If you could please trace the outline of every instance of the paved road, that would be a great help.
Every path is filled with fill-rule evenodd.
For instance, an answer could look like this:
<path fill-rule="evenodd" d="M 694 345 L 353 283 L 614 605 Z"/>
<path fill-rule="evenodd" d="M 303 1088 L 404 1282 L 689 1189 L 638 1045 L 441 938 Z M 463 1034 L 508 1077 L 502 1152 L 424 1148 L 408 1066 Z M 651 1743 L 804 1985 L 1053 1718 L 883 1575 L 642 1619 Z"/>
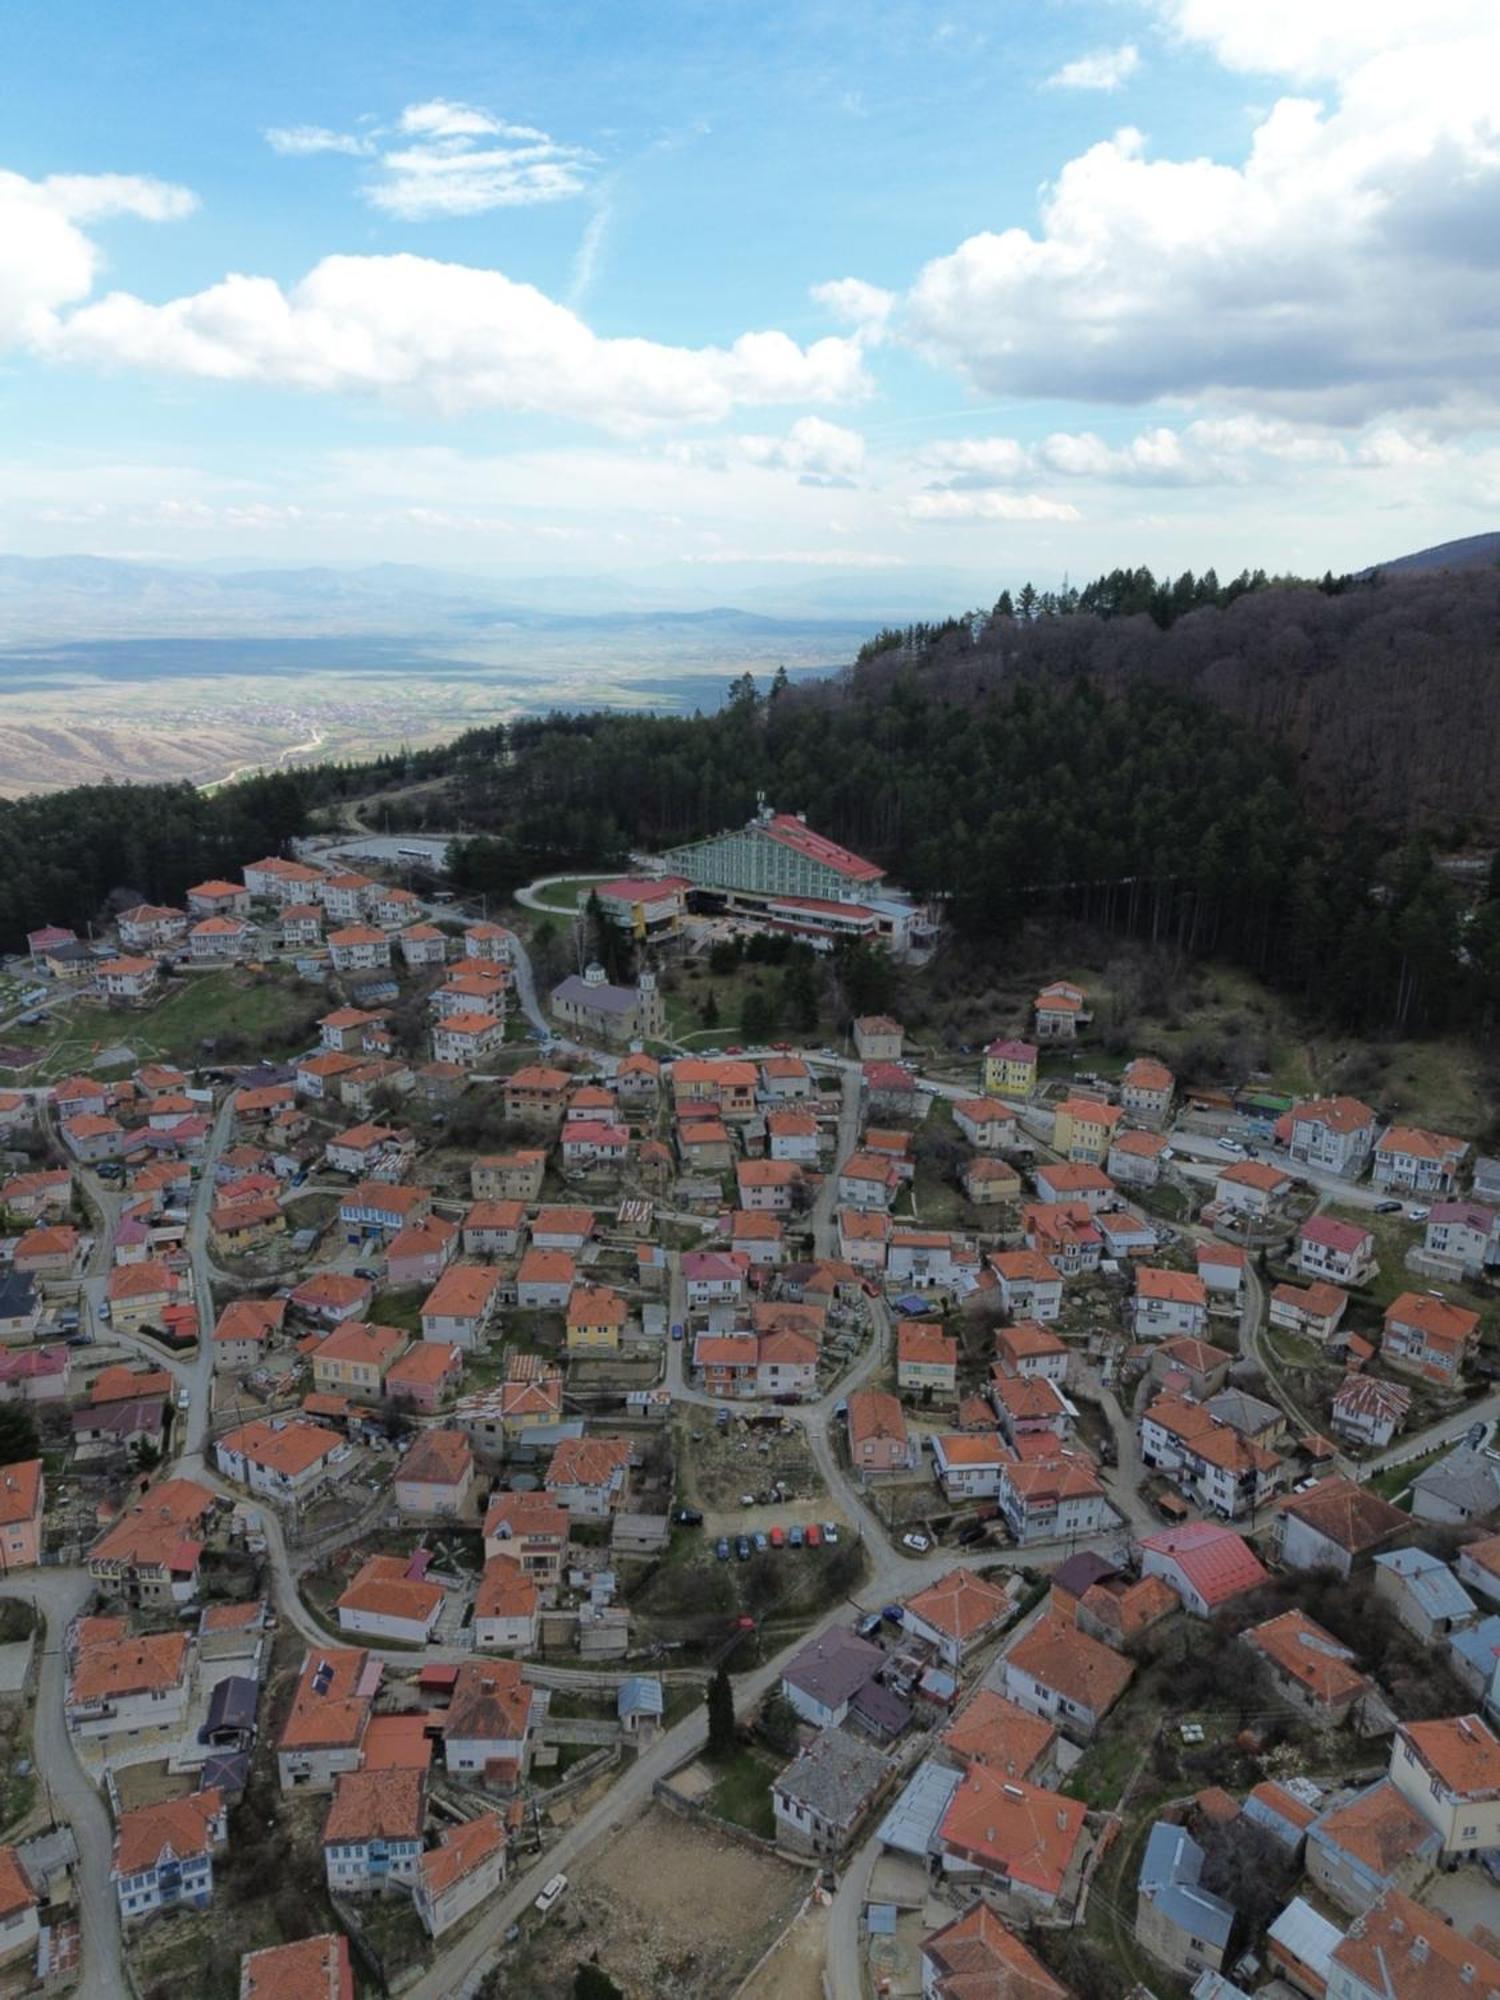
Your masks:
<path fill-rule="evenodd" d="M 34 1720 L 33 1761 L 44 1782 L 55 1816 L 71 1825 L 80 1852 L 75 1877 L 82 1936 L 81 1976 L 76 1992 L 79 2000 L 115 2000 L 128 1991 L 121 1962 L 118 1908 L 110 1877 L 113 1835 L 107 1806 L 76 1756 L 65 1722 L 65 1680 L 64 1639 L 67 1628 L 91 1600 L 94 1585 L 85 1569 L 62 1568 L 29 1574 L 24 1583 L 8 1582 L 0 1594 L 25 1598 L 47 1616 L 46 1644 L 41 1659 Z"/>
<path fill-rule="evenodd" d="M 1252 1141 L 1248 1152 L 1228 1153 L 1213 1137 L 1177 1128 L 1170 1133 L 1170 1142 L 1180 1161 L 1196 1161 L 1211 1165 L 1218 1171 L 1250 1156 L 1281 1169 L 1314 1189 L 1321 1197 L 1345 1207 L 1373 1209 L 1394 1199 L 1387 1192 L 1350 1181 L 1294 1161 L 1287 1152 L 1266 1142 Z"/>

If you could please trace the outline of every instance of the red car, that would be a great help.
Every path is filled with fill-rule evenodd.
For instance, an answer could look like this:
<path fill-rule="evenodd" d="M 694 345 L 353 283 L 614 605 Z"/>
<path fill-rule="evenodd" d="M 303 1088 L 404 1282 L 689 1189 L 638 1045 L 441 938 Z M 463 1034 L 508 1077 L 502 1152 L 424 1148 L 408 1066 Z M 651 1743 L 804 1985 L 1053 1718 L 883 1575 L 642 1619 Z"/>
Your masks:
<path fill-rule="evenodd" d="M 725 1054 L 731 1056 L 737 1056 L 743 1053 L 742 1045 L 735 1044 L 725 1045 Z"/>
<path fill-rule="evenodd" d="M 811 1523 L 805 1529 L 805 1542 L 808 1547 L 816 1548 L 821 1546 L 823 1538 L 820 1523 Z"/>
<path fill-rule="evenodd" d="M 772 1549 L 782 1549 L 785 1545 L 786 1538 L 784 1529 L 779 1526 L 773 1526 L 769 1531 L 769 1539 Z"/>

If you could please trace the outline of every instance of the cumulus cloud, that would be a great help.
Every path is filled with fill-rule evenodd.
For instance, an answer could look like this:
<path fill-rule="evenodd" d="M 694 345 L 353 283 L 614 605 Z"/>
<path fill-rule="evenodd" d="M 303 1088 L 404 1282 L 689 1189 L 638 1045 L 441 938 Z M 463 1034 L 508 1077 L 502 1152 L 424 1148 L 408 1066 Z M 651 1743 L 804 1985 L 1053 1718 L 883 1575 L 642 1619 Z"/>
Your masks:
<path fill-rule="evenodd" d="M 991 490 L 940 488 L 917 493 L 908 502 L 907 511 L 912 520 L 933 523 L 1005 521 L 1010 522 L 1078 522 L 1083 516 L 1070 502 L 1052 500 L 1036 494 L 1019 495 Z"/>
<path fill-rule="evenodd" d="M 0 169 L 0 345 L 25 344 L 45 336 L 57 311 L 89 296 L 99 260 L 98 248 L 79 225 L 127 215 L 156 223 L 183 217 L 196 206 L 196 197 L 185 188 L 144 177 L 110 174 L 88 176 L 60 175 L 39 182 Z"/>
<path fill-rule="evenodd" d="M 661 424 L 719 421 L 738 405 L 839 402 L 863 393 L 866 384 L 858 341 L 829 337 L 803 348 L 781 331 L 747 332 L 726 347 L 684 348 L 638 338 L 597 336 L 578 316 L 534 287 L 489 269 L 399 255 L 328 257 L 288 290 L 272 279 L 234 274 L 204 291 L 158 305 L 119 291 L 50 324 L 39 338 L 46 352 L 63 359 L 238 382 L 259 382 L 328 392 L 392 394 L 421 399 L 449 413 L 489 407 L 583 418 L 626 433 Z"/>
<path fill-rule="evenodd" d="M 375 140 L 369 136 L 347 133 L 312 125 L 291 126 L 266 129 L 264 136 L 273 151 L 284 156 L 298 157 L 329 153 L 356 156 L 368 156 L 376 151 Z"/>
<path fill-rule="evenodd" d="M 870 343 L 882 336 L 897 301 L 894 293 L 856 278 L 845 278 L 819 284 L 811 288 L 811 296 L 829 312 L 835 320 L 856 330 Z"/>
<path fill-rule="evenodd" d="M 1116 47 L 1097 49 L 1063 65 L 1046 80 L 1049 88 L 1102 92 L 1111 92 L 1118 89 L 1136 73 L 1140 66 L 1139 51 L 1132 43 Z"/>
<path fill-rule="evenodd" d="M 1286 96 L 1261 119 L 1243 164 L 1151 158 L 1144 135 L 1128 127 L 1068 162 L 1043 194 L 1039 228 L 979 233 L 925 266 L 903 306 L 904 333 L 984 391 L 1126 403 L 1170 396 L 1235 401 L 1274 413 L 1354 423 L 1396 408 L 1496 409 L 1492 330 L 1500 310 L 1500 266 L 1495 219 L 1500 206 L 1500 119 L 1492 84 L 1500 62 L 1500 11 L 1490 10 L 1482 35 L 1381 51 L 1347 73 L 1334 106 Z M 1214 0 L 1183 0 L 1176 12 L 1206 35 L 1208 15 L 1232 36 L 1230 9 Z M 1453 18 L 1475 14 L 1452 0 Z"/>
<path fill-rule="evenodd" d="M 1473 38 L 1483 41 L 1493 34 L 1496 13 L 1490 0 L 1312 0 L 1260 0 L 1251 8 L 1239 0 L 1151 0 L 1158 17 L 1183 40 L 1208 48 L 1224 65 L 1246 72 L 1292 76 L 1307 80 L 1344 77 L 1373 57 Z"/>
<path fill-rule="evenodd" d="M 710 441 L 672 445 L 670 452 L 677 461 L 725 469 L 746 466 L 791 473 L 806 485 L 851 485 L 865 468 L 866 444 L 861 434 L 813 415 L 798 418 L 783 435 L 744 434 Z"/>

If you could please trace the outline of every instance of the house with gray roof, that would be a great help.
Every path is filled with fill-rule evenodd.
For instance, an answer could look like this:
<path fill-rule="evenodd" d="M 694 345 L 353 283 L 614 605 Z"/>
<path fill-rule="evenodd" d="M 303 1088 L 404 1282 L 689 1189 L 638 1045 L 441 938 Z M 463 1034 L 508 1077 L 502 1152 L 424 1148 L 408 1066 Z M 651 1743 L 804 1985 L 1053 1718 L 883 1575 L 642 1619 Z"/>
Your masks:
<path fill-rule="evenodd" d="M 1500 1668 L 1500 1614 L 1491 1614 L 1479 1622 L 1450 1634 L 1448 1642 L 1449 1663 L 1457 1678 L 1475 1695 L 1487 1698 Z"/>
<path fill-rule="evenodd" d="M 1500 1508 L 1500 1456 L 1484 1447 L 1464 1444 L 1418 1474 L 1411 1486 L 1411 1513 L 1415 1519 L 1457 1525 L 1483 1520 Z"/>
<path fill-rule="evenodd" d="M 1233 1905 L 1199 1885 L 1206 1854 L 1183 1827 L 1159 1820 L 1150 1832 L 1139 1876 L 1135 1928 L 1136 1942 L 1162 1965 L 1186 1977 L 1222 1968 L 1237 1915 Z"/>
<path fill-rule="evenodd" d="M 847 1628 L 833 1628 L 810 1640 L 784 1668 L 780 1687 L 801 1719 L 817 1728 L 828 1729 L 844 1723 L 853 1696 L 886 1664 L 884 1651 Z"/>
<path fill-rule="evenodd" d="M 635 988 L 610 985 L 601 966 L 591 963 L 581 975 L 570 975 L 551 991 L 549 1010 L 563 1027 L 607 1046 L 624 1047 L 637 1040 L 662 1040 L 666 1029 L 665 1006 L 653 973 L 642 972 Z"/>
<path fill-rule="evenodd" d="M 872 1745 L 837 1727 L 821 1733 L 771 1785 L 777 1844 L 793 1854 L 839 1857 L 852 1845 L 856 1829 L 894 1774 L 896 1766 Z"/>
<path fill-rule="evenodd" d="M 1431 1643 L 1473 1622 L 1478 1614 L 1476 1605 L 1451 1568 L 1436 1556 L 1417 1548 L 1404 1548 L 1376 1555 L 1373 1560 L 1375 1595 L 1388 1603 L 1405 1627 L 1425 1643 Z"/>
<path fill-rule="evenodd" d="M 1284 1434 L 1286 1423 L 1284 1412 L 1274 1405 L 1239 1388 L 1227 1387 L 1209 1398 L 1204 1406 L 1210 1416 L 1250 1441 L 1270 1447 Z"/>

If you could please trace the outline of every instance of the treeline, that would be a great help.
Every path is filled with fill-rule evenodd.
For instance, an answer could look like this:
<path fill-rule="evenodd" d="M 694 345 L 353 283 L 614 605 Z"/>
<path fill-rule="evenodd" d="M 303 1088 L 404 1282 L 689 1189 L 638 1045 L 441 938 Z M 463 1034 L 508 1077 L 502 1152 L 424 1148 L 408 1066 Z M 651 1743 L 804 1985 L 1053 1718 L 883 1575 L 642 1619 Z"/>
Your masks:
<path fill-rule="evenodd" d="M 299 773 L 250 778 L 206 796 L 187 783 L 148 785 L 96 785 L 0 803 L 0 950 L 24 951 L 26 934 L 50 921 L 83 930 L 103 914 L 106 904 L 143 901 L 179 904 L 188 885 L 215 875 L 237 874 L 244 864 L 280 850 L 285 840 L 305 830 L 308 814 Z"/>
<path fill-rule="evenodd" d="M 1263 569 L 1243 570 L 1227 583 L 1221 583 L 1214 568 L 1197 575 L 1189 569 L 1175 578 L 1157 578 L 1148 567 L 1118 568 L 1081 587 L 1066 584 L 1059 590 L 1039 590 L 1028 580 L 1016 594 L 1004 589 L 989 613 L 973 612 L 935 622 L 917 622 L 902 628 L 887 627 L 862 646 L 856 660 L 862 663 L 894 651 L 917 657 L 948 643 L 980 643 L 989 627 L 1000 620 L 1026 625 L 1040 619 L 1085 615 L 1107 618 L 1146 616 L 1162 631 L 1195 610 L 1224 608 L 1247 594 L 1270 589 L 1291 590 L 1315 589 L 1328 596 L 1341 595 L 1358 584 L 1375 589 L 1382 581 L 1377 571 L 1359 579 L 1329 572 L 1315 582 L 1291 576 L 1272 577 Z"/>

